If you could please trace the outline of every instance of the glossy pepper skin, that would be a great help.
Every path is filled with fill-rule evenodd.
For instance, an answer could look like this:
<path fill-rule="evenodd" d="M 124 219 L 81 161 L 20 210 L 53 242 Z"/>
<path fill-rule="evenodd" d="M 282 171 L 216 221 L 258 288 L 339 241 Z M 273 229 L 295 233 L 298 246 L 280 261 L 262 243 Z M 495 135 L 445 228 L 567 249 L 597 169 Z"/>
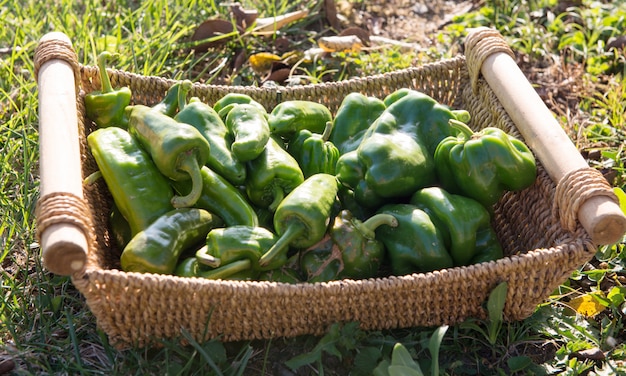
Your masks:
<path fill-rule="evenodd" d="M 261 266 L 276 265 L 277 260 L 282 260 L 288 252 L 290 247 L 299 248 L 307 248 L 320 241 L 325 235 L 338 190 L 338 183 L 334 175 L 320 173 L 311 176 L 287 195 L 277 207 L 273 220 L 275 233 L 280 236 L 277 241 L 261 258 L 259 262 Z"/>
<path fill-rule="evenodd" d="M 500 129 L 492 127 L 485 128 L 479 132 L 473 132 L 466 124 L 452 119 L 450 126 L 457 131 L 458 135 L 442 140 L 435 153 L 435 159 L 437 175 L 442 186 L 450 192 L 470 197 L 482 203 L 485 207 L 489 208 L 501 198 L 505 191 L 518 191 L 528 187 L 534 183 L 537 171 L 535 159 L 532 153 L 524 143 Z"/>
<path fill-rule="evenodd" d="M 244 259 L 236 261 L 218 268 L 211 268 L 200 263 L 196 257 L 188 257 L 179 262 L 175 269 L 173 274 L 180 277 L 192 277 L 216 280 L 253 280 L 258 276 L 258 272 L 254 271 L 250 266 L 251 266 L 250 260 Z"/>
<path fill-rule="evenodd" d="M 160 173 L 150 156 L 126 130 L 116 127 L 99 128 L 86 137 L 91 152 L 99 168 L 116 205 L 123 217 L 127 220 L 133 235 L 143 230 L 159 217 L 173 209 L 171 202 L 174 192 L 167 178 Z"/>
<path fill-rule="evenodd" d="M 272 232 L 262 227 L 240 226 L 232 226 L 228 227 L 211 229 L 206 238 L 206 245 L 196 252 L 196 257 L 200 263 L 208 266 L 212 268 L 216 268 L 244 259 L 250 260 L 252 269 L 258 272 L 274 269 L 283 265 L 287 262 L 286 255 L 284 259 L 277 259 L 275 264 L 269 264 L 262 267 L 259 264 L 260 257 L 272 247 L 276 243 L 278 236 Z"/>
<path fill-rule="evenodd" d="M 103 128 L 114 126 L 120 127 L 126 129 L 128 120 L 125 115 L 125 108 L 131 103 L 132 91 L 127 87 L 122 87 L 114 90 L 112 86 L 106 70 L 106 63 L 114 56 L 110 52 L 104 51 L 98 55 L 97 62 L 101 84 L 101 90 L 87 94 L 84 98 L 85 108 L 87 118 L 91 119 L 98 127 Z"/>
<path fill-rule="evenodd" d="M 181 88 L 184 92 L 182 94 L 188 92 L 191 86 L 191 81 L 179 81 L 170 86 L 162 100 L 156 104 L 152 106 L 153 109 L 166 115 L 172 117 L 176 114 L 179 109 L 179 97 L 181 96 Z"/>
<path fill-rule="evenodd" d="M 121 266 L 123 271 L 132 272 L 167 274 L 172 274 L 183 251 L 206 238 L 209 231 L 213 228 L 224 226 L 221 219 L 205 210 L 196 208 L 180 208 L 171 211 L 161 216 L 144 230 L 134 236 L 124 249 L 121 256 Z"/>
<path fill-rule="evenodd" d="M 342 210 L 335 218 L 333 224 L 324 238 L 320 242 L 304 251 L 301 255 L 301 268 L 308 277 L 308 282 L 317 282 L 348 278 L 355 279 L 363 279 L 375 277 L 385 256 L 385 249 L 383 243 L 376 239 L 375 229 L 383 225 L 395 227 L 399 224 L 395 217 L 389 214 L 377 214 L 364 221 L 355 218 L 349 210 Z"/>
<path fill-rule="evenodd" d="M 210 154 L 210 146 L 208 142 L 198 130 L 189 124 L 181 123 L 170 117 L 149 107 L 141 105 L 127 106 L 129 121 L 129 131 L 150 154 L 157 167 L 164 175 L 173 180 L 191 180 L 192 188 L 188 196 L 175 196 L 172 200 L 173 207 L 188 207 L 193 206 L 202 193 L 202 182 L 200 168 L 208 161 Z"/>
<path fill-rule="evenodd" d="M 329 139 L 336 147 L 341 155 L 354 150 L 358 147 L 367 130 L 381 114 L 385 110 L 386 106 L 382 100 L 374 97 L 369 97 L 357 92 L 346 95 L 337 111 L 333 121 L 333 128 L 331 133 Z"/>
<path fill-rule="evenodd" d="M 300 130 L 288 145 L 287 150 L 296 160 L 301 168 L 305 178 L 317 173 L 324 173 L 336 175 L 336 165 L 340 155 L 339 151 L 332 142 L 327 140 L 332 130 L 333 122 L 328 122 L 323 134 L 314 133 L 306 129 Z"/>
<path fill-rule="evenodd" d="M 256 206 L 274 211 L 285 196 L 304 181 L 304 176 L 301 169 L 296 160 L 271 137 L 270 137 L 264 150 L 258 157 L 246 163 L 247 172 L 247 176 L 245 185 L 248 198 Z"/>
<path fill-rule="evenodd" d="M 332 121 L 332 113 L 324 104 L 316 102 L 304 100 L 292 100 L 279 103 L 270 113 L 268 119 L 271 133 L 279 136 L 288 140 L 294 137 L 296 133 L 301 130 L 306 129 L 315 133 L 323 133 L 327 122 Z"/>
<path fill-rule="evenodd" d="M 411 198 L 410 203 L 425 211 L 442 232 L 446 241 L 446 246 L 456 267 L 472 264 L 479 250 L 477 246 L 479 236 L 482 231 L 491 232 L 491 217 L 487 209 L 477 201 L 465 196 L 451 194 L 439 187 L 429 187 L 417 191 Z M 502 258 L 502 251 L 497 238 L 492 240 L 493 244 L 481 244 L 483 248 L 489 246 L 491 255 Z M 485 253 L 481 251 L 483 258 Z"/>
<path fill-rule="evenodd" d="M 434 161 L 427 148 L 427 141 L 420 135 L 419 128 L 430 127 L 429 110 L 432 108 L 430 98 L 416 92 L 404 96 L 389 106 L 370 127 L 356 150 L 342 155 L 337 163 L 337 176 L 340 182 L 354 190 L 356 199 L 363 205 L 368 206 L 377 205 L 390 199 L 395 199 L 409 196 L 420 188 L 433 184 L 436 179 Z"/>
<path fill-rule="evenodd" d="M 260 112 L 266 113 L 265 107 L 248 95 L 240 93 L 228 93 L 219 99 L 213 106 L 213 108 L 218 114 L 223 121 L 226 121 L 228 114 L 232 109 L 240 104 L 246 104 L 251 105 L 257 108 Z"/>
<path fill-rule="evenodd" d="M 394 112 L 404 112 L 399 125 L 406 127 L 405 131 L 423 142 L 432 157 L 438 145 L 444 138 L 457 135 L 457 131 L 449 126 L 450 119 L 465 118 L 470 114 L 464 110 L 453 111 L 448 107 L 440 103 L 433 98 L 421 92 L 411 89 L 402 88 L 383 99 L 387 108 L 401 104 Z"/>
<path fill-rule="evenodd" d="M 204 209 L 219 216 L 227 226 L 237 226 L 241 225 L 252 226 L 257 226 L 259 222 L 255 210 L 241 192 L 226 179 L 206 166 L 201 167 L 202 189 L 202 193 L 194 205 L 194 207 Z M 171 182 L 175 189 L 179 194 L 184 195 L 191 190 L 191 181 L 177 181 Z"/>
<path fill-rule="evenodd" d="M 182 104 L 179 112 L 175 115 L 174 119 L 179 122 L 189 124 L 196 128 L 204 137 L 210 145 L 210 154 L 206 165 L 225 178 L 234 185 L 239 185 L 244 183 L 246 178 L 246 169 L 245 164 L 234 156 L 231 150 L 233 138 L 221 117 L 217 113 L 213 108 L 196 97 L 192 97 L 189 101 Z"/>
<path fill-rule="evenodd" d="M 233 107 L 228 113 L 225 123 L 227 128 L 232 135 L 234 139 L 231 145 L 231 152 L 240 162 L 246 162 L 255 159 L 263 152 L 270 137 L 270 130 L 266 111 L 262 110 L 251 104 L 240 104 Z"/>
<path fill-rule="evenodd" d="M 378 213 L 390 214 L 396 218 L 398 222 L 397 227 L 381 226 L 376 230 L 376 236 L 385 246 L 393 275 L 405 275 L 417 272 L 425 272 L 452 267 L 454 266 L 453 260 L 445 246 L 444 234 L 433 222 L 428 214 L 414 205 L 408 204 L 389 204 L 379 208 Z"/>

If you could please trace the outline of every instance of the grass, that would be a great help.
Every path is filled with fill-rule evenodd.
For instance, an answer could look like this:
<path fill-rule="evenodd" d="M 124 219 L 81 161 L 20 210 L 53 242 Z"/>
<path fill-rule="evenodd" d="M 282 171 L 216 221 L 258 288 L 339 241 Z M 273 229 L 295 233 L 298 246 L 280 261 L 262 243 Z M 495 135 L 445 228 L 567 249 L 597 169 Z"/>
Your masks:
<path fill-rule="evenodd" d="M 367 375 L 377 366 L 404 364 L 414 372 L 439 370 L 448 374 L 605 374 L 626 372 L 626 334 L 624 326 L 626 287 L 624 243 L 599 248 L 595 259 L 578 269 L 529 319 L 514 323 L 499 322 L 496 303 L 489 321 L 472 320 L 454 327 L 365 332 L 352 324 L 334 326 L 325 336 L 223 344 L 216 340 L 180 347 L 176 341 L 166 341 L 161 349 L 115 350 L 96 326 L 94 318 L 67 277 L 54 276 L 43 269 L 34 230 L 34 210 L 39 188 L 38 169 L 37 89 L 32 58 L 39 37 L 52 30 L 64 31 L 73 42 L 81 63 L 91 65 L 97 52 L 106 48 L 121 53 L 115 67 L 135 73 L 215 83 L 259 85 L 258 75 L 245 63 L 234 70 L 229 64 L 242 50 L 253 55 L 277 41 L 246 35 L 227 41 L 219 57 L 210 53 L 200 56 L 189 53 L 189 36 L 200 22 L 217 14 L 227 17 L 225 4 L 187 0 L 172 2 L 162 0 L 105 2 L 56 0 L 49 2 L 0 0 L 0 106 L 0 260 L 2 279 L 0 306 L 0 357 L 14 362 L 13 374 L 282 374 L 289 374 L 291 365 L 300 374 L 342 374 Z M 583 2 L 562 10 L 557 1 L 488 0 L 477 10 L 458 17 L 436 35 L 429 50 L 411 54 L 393 51 L 365 54 L 341 53 L 302 66 L 308 81 L 336 80 L 406 67 L 415 61 L 426 62 L 453 55 L 466 28 L 482 25 L 497 27 L 520 55 L 520 66 L 557 97 L 545 98 L 590 164 L 606 173 L 615 187 L 626 189 L 625 121 L 626 85 L 623 50 L 605 48 L 626 26 L 626 2 Z M 308 48 L 318 36 L 330 33 L 318 12 L 322 2 L 278 1 L 267 4 L 261 0 L 243 2 L 249 8 L 268 9 L 262 16 L 281 14 L 306 5 L 312 9 L 309 17 L 280 31 L 296 50 Z M 564 95 L 558 81 L 550 79 L 556 65 L 576 73 L 575 92 Z M 580 296 L 597 311 L 591 318 L 572 309 L 573 297 Z"/>

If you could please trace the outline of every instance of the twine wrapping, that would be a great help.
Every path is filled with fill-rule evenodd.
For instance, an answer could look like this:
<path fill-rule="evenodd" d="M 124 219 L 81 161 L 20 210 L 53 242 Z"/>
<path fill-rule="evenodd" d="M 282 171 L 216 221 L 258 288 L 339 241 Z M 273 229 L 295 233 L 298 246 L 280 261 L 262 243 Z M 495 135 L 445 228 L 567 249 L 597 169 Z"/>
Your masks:
<path fill-rule="evenodd" d="M 78 77 L 80 68 L 76 53 L 71 44 L 60 40 L 49 40 L 47 41 L 43 41 L 39 43 L 35 51 L 34 60 L 34 65 L 35 77 L 38 77 L 39 70 L 46 62 L 57 59 L 63 60 L 71 66 L 74 73 L 76 93 L 79 91 L 79 84 Z"/>
<path fill-rule="evenodd" d="M 478 79 L 479 78 L 482 66 L 486 58 L 495 53 L 502 52 L 514 58 L 515 57 L 513 52 L 505 41 L 502 36 L 497 30 L 489 28 L 480 28 L 467 36 L 465 46 L 466 56 L 468 63 L 468 67 L 472 89 L 476 92 Z"/>
<path fill-rule="evenodd" d="M 613 190 L 612 187 L 604 177 L 601 172 L 596 169 L 590 167 L 575 170 L 568 173 L 560 179 L 556 187 L 555 196 L 552 209 L 552 216 L 555 222 L 560 220 L 561 226 L 571 232 L 574 232 L 577 226 L 578 216 L 578 211 L 581 205 L 591 197 L 600 196 L 606 196 L 616 203 L 620 202 Z"/>

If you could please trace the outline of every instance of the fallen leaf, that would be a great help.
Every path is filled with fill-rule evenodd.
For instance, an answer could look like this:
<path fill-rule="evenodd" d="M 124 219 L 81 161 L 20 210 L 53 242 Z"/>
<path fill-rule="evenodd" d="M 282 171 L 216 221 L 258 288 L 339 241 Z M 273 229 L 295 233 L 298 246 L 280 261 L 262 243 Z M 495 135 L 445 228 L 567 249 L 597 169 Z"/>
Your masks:
<path fill-rule="evenodd" d="M 359 51 L 363 48 L 363 43 L 359 37 L 355 35 L 344 35 L 342 36 L 338 36 L 322 37 L 318 39 L 318 46 L 327 52 L 354 51 Z"/>
<path fill-rule="evenodd" d="M 602 304 L 595 298 L 594 294 L 585 294 L 572 299 L 567 304 L 578 313 L 587 317 L 592 317 L 603 311 L 606 307 Z"/>
<path fill-rule="evenodd" d="M 205 53 L 208 49 L 218 47 L 233 37 L 230 34 L 236 31 L 241 34 L 241 29 L 235 27 L 232 22 L 220 19 L 211 19 L 205 21 L 198 26 L 191 37 L 191 41 L 199 43 L 193 48 L 197 53 Z"/>
<path fill-rule="evenodd" d="M 273 63 L 282 60 L 279 56 L 274 54 L 265 52 L 261 52 L 250 56 L 249 60 L 251 67 L 256 73 L 260 74 L 264 74 L 270 71 Z"/>
<path fill-rule="evenodd" d="M 606 356 L 602 350 L 596 347 L 592 348 L 579 351 L 576 351 L 570 355 L 580 360 L 603 360 L 607 357 Z"/>

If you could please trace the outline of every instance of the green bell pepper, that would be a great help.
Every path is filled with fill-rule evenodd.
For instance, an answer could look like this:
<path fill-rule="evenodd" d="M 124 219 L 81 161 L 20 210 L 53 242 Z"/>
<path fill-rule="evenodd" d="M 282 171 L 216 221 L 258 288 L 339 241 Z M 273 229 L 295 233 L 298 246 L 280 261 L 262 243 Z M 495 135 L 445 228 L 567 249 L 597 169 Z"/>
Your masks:
<path fill-rule="evenodd" d="M 167 178 L 159 172 L 150 156 L 126 130 L 116 127 L 108 127 L 95 130 L 87 136 L 87 143 L 110 192 L 116 206 L 122 215 L 128 222 L 133 235 L 143 230 L 160 216 L 173 209 L 171 202 L 174 192 Z"/>
<path fill-rule="evenodd" d="M 451 194 L 439 187 L 428 187 L 417 191 L 411 198 L 409 202 L 427 213 L 444 235 L 446 246 L 456 266 L 470 265 L 479 251 L 477 247 L 477 236 L 484 231 L 492 232 L 490 212 L 479 202 L 466 196 Z M 490 253 L 498 258 L 502 258 L 502 251 L 496 237 L 489 246 Z M 483 248 L 488 244 L 481 244 Z M 496 252 L 499 247 L 500 251 Z"/>
<path fill-rule="evenodd" d="M 198 130 L 189 124 L 181 123 L 162 113 L 144 105 L 127 106 L 129 121 L 129 131 L 150 154 L 157 167 L 164 175 L 173 180 L 191 180 L 192 188 L 188 196 L 175 196 L 172 200 L 173 207 L 188 207 L 193 206 L 202 193 L 202 181 L 200 168 L 207 163 L 210 155 L 210 144 Z"/>
<path fill-rule="evenodd" d="M 194 206 L 195 207 L 204 209 L 219 216 L 224 222 L 228 226 L 244 225 L 249 226 L 257 226 L 259 222 L 255 210 L 241 192 L 226 179 L 206 166 L 201 167 L 202 188 L 202 192 Z M 171 182 L 175 189 L 179 194 L 184 195 L 191 190 L 191 180 Z"/>
<path fill-rule="evenodd" d="M 354 218 L 351 212 L 347 210 L 343 210 L 336 216 L 327 236 L 320 242 L 302 252 L 300 265 L 309 282 L 316 282 L 347 278 L 356 279 L 363 279 L 375 277 L 377 273 L 385 255 L 385 249 L 383 243 L 375 238 L 375 230 L 383 224 L 394 228 L 399 224 L 393 215 L 383 213 L 374 215 L 365 221 Z"/>
<path fill-rule="evenodd" d="M 345 96 L 336 113 L 333 123 L 333 129 L 330 135 L 329 139 L 337 148 L 341 155 L 354 150 L 358 147 L 367 130 L 382 113 L 386 107 L 383 101 L 374 97 L 369 97 L 357 92 L 353 92 Z"/>
<path fill-rule="evenodd" d="M 213 105 L 213 109 L 217 112 L 221 119 L 225 122 L 229 112 L 235 107 L 240 104 L 248 104 L 253 106 L 263 113 L 267 114 L 265 107 L 248 95 L 240 93 L 228 93 L 222 97 Z"/>
<path fill-rule="evenodd" d="M 288 252 L 290 247 L 299 248 L 307 248 L 321 240 L 325 235 L 330 219 L 332 209 L 336 200 L 338 189 L 338 183 L 334 175 L 320 173 L 311 176 L 291 191 L 277 207 L 273 220 L 275 232 L 280 237 L 277 241 L 261 258 L 259 262 L 262 267 L 276 264 L 278 260 L 282 260 Z"/>
<path fill-rule="evenodd" d="M 246 171 L 245 164 L 234 156 L 231 150 L 233 138 L 224 122 L 213 108 L 196 97 L 192 97 L 189 101 L 185 101 L 180 105 L 181 109 L 175 116 L 174 119 L 179 122 L 192 125 L 201 133 L 210 145 L 210 154 L 206 165 L 214 171 L 225 178 L 234 185 L 240 185 L 244 183 L 246 178 Z"/>
<path fill-rule="evenodd" d="M 316 102 L 304 100 L 292 100 L 279 103 L 270 113 L 268 120 L 271 133 L 290 140 L 298 131 L 305 129 L 315 133 L 323 133 L 327 122 L 332 121 L 332 113 L 324 104 Z"/>
<path fill-rule="evenodd" d="M 240 162 L 246 162 L 255 159 L 263 152 L 270 137 L 270 131 L 266 111 L 262 110 L 251 104 L 240 104 L 233 107 L 228 113 L 225 123 L 227 128 L 234 139 L 231 145 L 231 152 Z"/>
<path fill-rule="evenodd" d="M 144 230 L 135 235 L 123 250 L 121 257 L 121 266 L 123 271 L 132 272 L 170 274 L 174 272 L 180 256 L 185 250 L 204 239 L 212 228 L 224 226 L 221 219 L 205 210 L 196 208 L 181 208 L 171 210 L 157 219 Z"/>
<path fill-rule="evenodd" d="M 332 142 L 327 140 L 332 130 L 333 123 L 328 121 L 323 134 L 315 133 L 307 129 L 300 130 L 293 139 L 287 144 L 287 150 L 296 160 L 301 168 L 305 178 L 317 173 L 325 173 L 335 175 L 336 171 L 336 165 L 339 158 L 339 151 Z"/>
<path fill-rule="evenodd" d="M 282 148 L 274 138 L 270 137 L 264 150 L 258 157 L 246 163 L 247 176 L 245 186 L 247 195 L 250 201 L 255 205 L 262 208 L 267 208 L 274 212 L 285 196 L 304 181 L 304 177 L 301 169 L 297 162 L 286 150 Z"/>
<path fill-rule="evenodd" d="M 199 249 L 195 255 L 199 262 L 212 268 L 217 268 L 231 263 L 235 261 L 246 259 L 250 260 L 252 269 L 258 272 L 278 268 L 286 263 L 288 259 L 277 259 L 274 264 L 270 264 L 262 266 L 258 263 L 261 256 L 271 248 L 276 242 L 279 237 L 272 232 L 262 227 L 240 226 L 231 226 L 229 227 L 212 229 L 208 234 L 206 238 L 206 245 Z"/>
<path fill-rule="evenodd" d="M 376 238 L 381 240 L 386 248 L 392 275 L 405 275 L 417 272 L 425 272 L 452 267 L 454 266 L 453 260 L 445 246 L 445 240 L 444 235 L 431 219 L 428 214 L 414 205 L 401 203 L 385 205 L 379 209 L 378 213 L 390 214 L 396 218 L 398 222 L 397 227 L 381 226 L 376 230 Z"/>
<path fill-rule="evenodd" d="M 455 120 L 450 120 L 451 128 L 456 130 L 459 134 L 442 140 L 435 153 L 435 160 L 437 175 L 443 188 L 452 193 L 459 194 L 473 198 L 489 208 L 501 198 L 505 191 L 518 191 L 528 187 L 534 183 L 537 171 L 535 159 L 532 153 L 524 143 L 500 129 L 492 127 L 485 128 L 479 132 L 474 132 L 465 124 Z"/>
<path fill-rule="evenodd" d="M 125 115 L 125 108 L 131 103 L 132 91 L 127 87 L 122 87 L 114 90 L 106 69 L 106 63 L 114 55 L 107 51 L 103 51 L 98 57 L 97 62 L 101 84 L 101 90 L 90 93 L 84 96 L 85 111 L 86 117 L 94 122 L 98 127 L 103 128 L 114 126 L 120 127 L 126 129 L 128 121 Z"/>

